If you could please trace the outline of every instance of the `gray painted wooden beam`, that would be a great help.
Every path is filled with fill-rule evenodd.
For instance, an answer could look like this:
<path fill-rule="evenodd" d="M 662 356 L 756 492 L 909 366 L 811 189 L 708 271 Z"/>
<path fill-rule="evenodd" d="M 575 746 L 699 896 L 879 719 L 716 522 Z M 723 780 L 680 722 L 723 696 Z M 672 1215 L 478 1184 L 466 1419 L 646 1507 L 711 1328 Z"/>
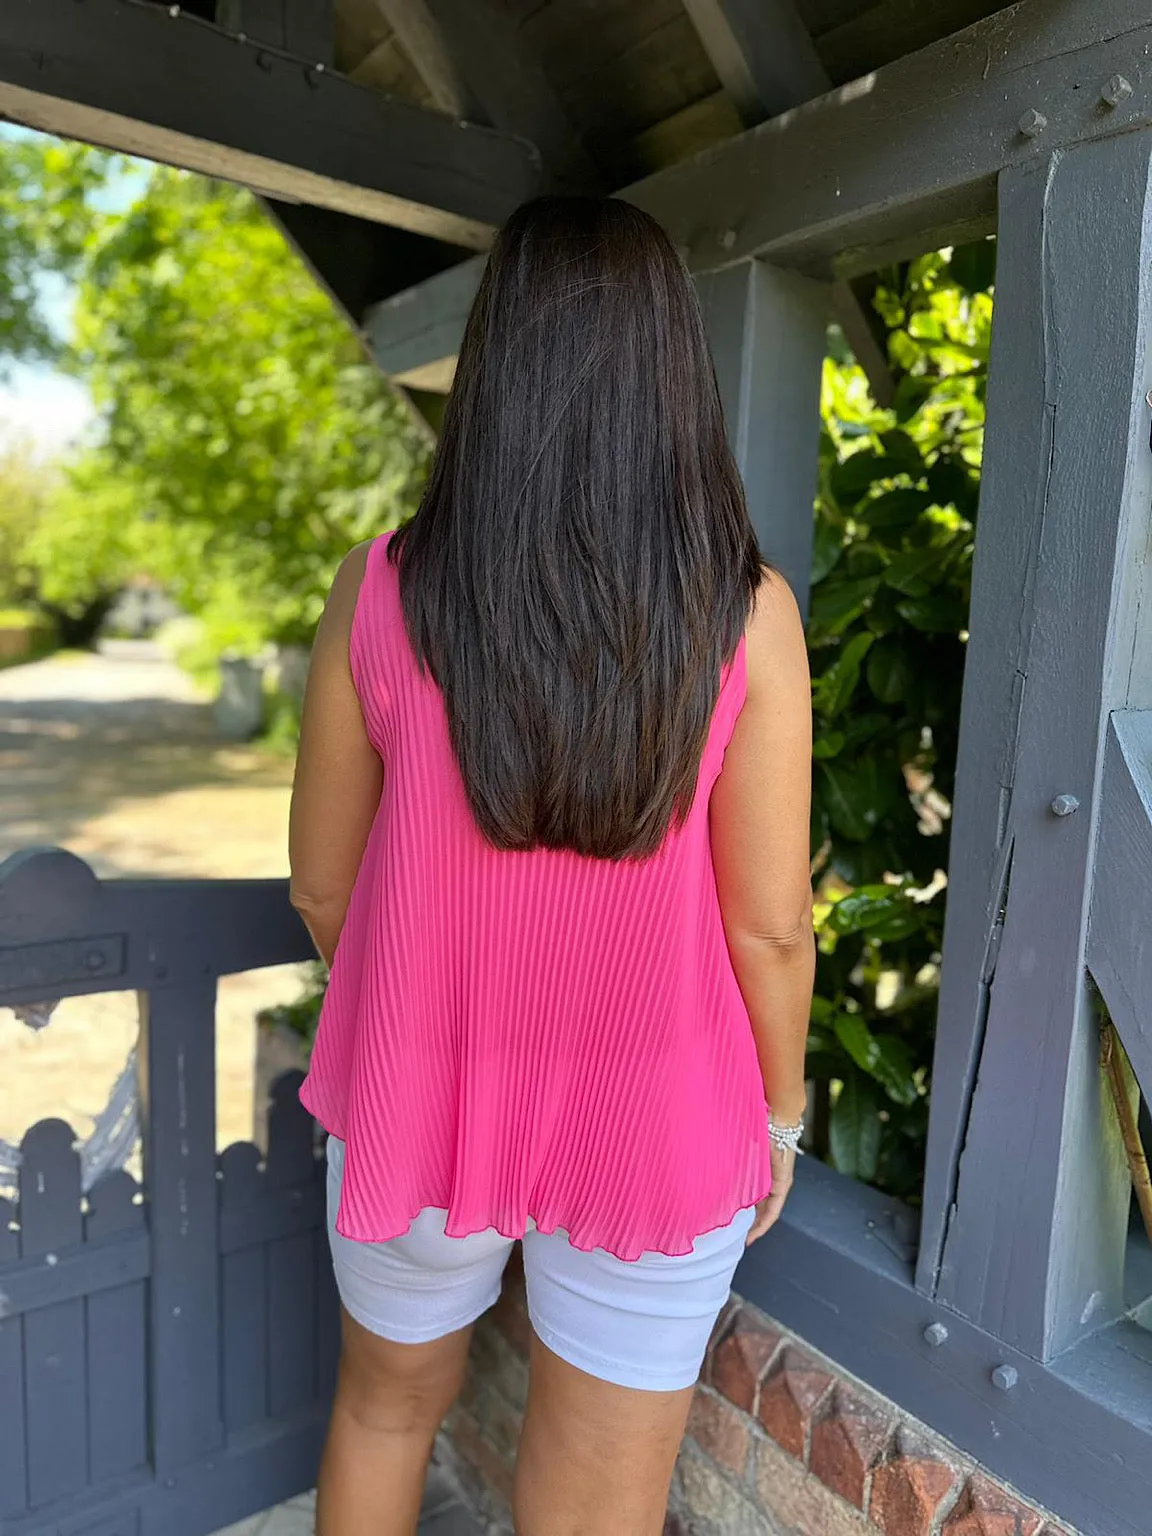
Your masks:
<path fill-rule="evenodd" d="M 304 61 L 332 66 L 334 59 L 334 0 L 218 0 L 216 15 L 217 25 L 234 34 L 242 33 L 253 39 L 271 44 Z"/>
<path fill-rule="evenodd" d="M 1134 701 L 1147 684 L 1135 625 L 1149 540 L 1152 473 L 1145 392 L 1152 381 L 1152 132 L 1144 131 L 1028 163 L 1002 177 L 997 284 L 984 465 L 955 801 L 948 914 L 935 1056 L 919 1284 L 961 1314 L 1038 1359 L 1049 1359 L 1123 1310 L 1122 1277 L 1129 1188 L 1119 1140 L 1100 1089 L 1097 1028 L 1086 982 L 1087 916 L 1108 712 Z"/>
<path fill-rule="evenodd" d="M 365 317 L 365 335 L 379 367 L 398 381 L 428 388 L 436 386 L 426 381 L 434 377 L 448 389 L 467 318 L 486 260 L 477 256 L 371 307 Z"/>
<path fill-rule="evenodd" d="M 1152 808 L 1152 710 L 1119 711 L 1113 716 L 1105 757 L 1087 957 L 1089 967 L 1124 1044 L 1146 1100 L 1152 1103 Z"/>
<path fill-rule="evenodd" d="M 242 43 L 206 22 L 135 0 L 7 0 L 0 18 L 0 113 L 20 123 L 246 184 L 282 199 L 312 203 L 482 250 L 494 229 L 538 184 L 538 156 L 530 144 L 502 131 L 457 124 L 442 115 L 378 93 L 254 43 Z"/>
<path fill-rule="evenodd" d="M 566 191 L 596 188 L 600 179 L 579 137 L 534 52 L 527 46 L 518 23 L 503 7 L 484 0 L 376 0 L 409 58 L 433 96 L 447 87 L 470 118 L 522 136 L 537 146 L 549 185 Z"/>
<path fill-rule="evenodd" d="M 802 609 L 806 609 L 810 576 L 820 427 L 819 398 L 830 295 L 826 285 L 752 260 L 738 267 L 698 278 L 697 287 L 707 325 L 732 447 L 746 487 L 749 510 L 763 557 L 781 571 L 791 585 Z"/>
<path fill-rule="evenodd" d="M 685 7 L 717 73 L 734 102 L 748 127 L 791 109 L 828 91 L 832 85 L 793 0 L 685 0 Z M 869 382 L 876 404 L 888 407 L 894 398 L 894 384 L 867 293 L 857 293 L 850 282 L 843 280 L 833 285 L 831 299 L 835 316 Z"/>
<path fill-rule="evenodd" d="M 671 231 L 696 270 L 710 270 L 757 255 L 818 274 L 855 275 L 892 259 L 989 232 L 995 227 L 995 179 L 1002 169 L 1035 161 L 1054 150 L 1152 123 L 1146 50 L 1152 50 L 1152 21 L 1145 0 L 1022 0 L 986 20 L 635 184 L 621 194 L 651 212 Z M 1102 88 L 1117 73 L 1135 88 L 1113 108 L 1102 101 Z"/>
<path fill-rule="evenodd" d="M 436 106 L 456 118 L 480 121 L 482 110 L 478 98 L 472 93 L 459 59 L 453 56 L 437 20 L 425 0 L 376 0 L 376 7 L 391 26 L 395 41 L 417 72 Z"/>
<path fill-rule="evenodd" d="M 828 90 L 831 83 L 793 0 L 683 0 L 684 6 L 721 81 L 746 122 L 752 123 L 785 111 Z"/>

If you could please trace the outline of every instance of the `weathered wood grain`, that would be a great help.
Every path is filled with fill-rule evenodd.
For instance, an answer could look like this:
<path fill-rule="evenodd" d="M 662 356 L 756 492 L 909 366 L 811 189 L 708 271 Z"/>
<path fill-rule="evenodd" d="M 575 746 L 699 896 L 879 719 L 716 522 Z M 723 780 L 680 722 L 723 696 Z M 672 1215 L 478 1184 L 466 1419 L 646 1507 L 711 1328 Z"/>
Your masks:
<path fill-rule="evenodd" d="M 1099 829 L 1086 961 L 1124 1044 L 1146 1101 L 1152 1103 L 1152 710 L 1117 711 L 1111 721 L 1100 794 Z"/>
<path fill-rule="evenodd" d="M 23 1321 L 26 1449 L 29 1501 L 32 1506 L 80 1492 L 87 1486 L 87 1400 L 85 1358 L 85 1319 L 83 1299 L 62 1301 L 27 1314 Z M 60 1120 L 46 1120 L 33 1127 L 23 1139 L 20 1178 L 20 1235 L 22 1260 L 43 1258 L 50 1264 L 59 1252 L 75 1247 L 82 1241 L 80 1170 L 71 1127 Z"/>
<path fill-rule="evenodd" d="M 731 443 L 746 488 L 749 510 L 763 557 L 779 569 L 790 583 L 802 609 L 806 608 L 810 577 L 820 425 L 819 394 L 830 298 L 827 286 L 755 260 L 699 279 L 697 286 L 708 330 Z"/>
<path fill-rule="evenodd" d="M 0 1421 L 4 1426 L 4 1433 L 0 1437 L 0 1518 L 19 1516 L 26 1510 L 28 1496 L 26 1470 L 27 1427 L 25 1415 L 25 1391 L 22 1322 L 21 1317 L 0 1317 Z"/>
<path fill-rule="evenodd" d="M 995 179 L 1002 170 L 1036 161 L 1056 149 L 1124 132 L 1152 122 L 1152 20 L 1142 0 L 1021 0 L 1018 4 L 779 118 L 630 187 L 621 193 L 662 220 L 697 270 L 711 270 L 756 255 L 818 274 L 855 275 L 889 260 L 988 232 L 995 226 Z M 1116 72 L 1133 83 L 1133 93 L 1113 109 L 1102 104 L 1101 87 Z M 1034 138 L 1019 132 L 1022 116 L 1041 108 L 1047 126 Z"/>
<path fill-rule="evenodd" d="M 1146 558 L 1152 483 L 1147 406 L 1152 313 L 1152 132 L 1087 146 L 1008 172 L 1002 182 L 996 313 L 956 797 L 919 1276 L 920 1286 L 991 1333 L 1045 1361 L 1120 1312 L 1129 1183 L 1118 1143 L 1101 1114 L 1097 1032 L 1086 984 L 1087 911 L 1108 711 L 1126 703 L 1137 678 L 1132 662 L 1136 594 L 1131 565 Z M 1062 817 L 1050 808 L 1060 795 L 1074 796 L 1080 809 Z"/>
<path fill-rule="evenodd" d="M 243 183 L 278 196 L 336 209 L 476 248 L 484 248 L 492 230 L 538 183 L 538 158 L 529 143 L 495 130 L 461 126 L 442 115 L 356 86 L 330 71 L 322 73 L 256 44 L 244 44 L 198 19 L 132 0 L 8 0 L 0 27 L 0 111 L 21 123 Z"/>
<path fill-rule="evenodd" d="M 143 1467 L 147 1460 L 147 1416 L 146 1283 L 138 1281 L 88 1296 L 86 1317 L 89 1457 L 90 1478 L 94 1485 Z M 85 1227 L 85 1244 L 111 1245 L 132 1235 L 145 1235 L 145 1207 L 137 1202 L 138 1188 L 131 1176 L 121 1171 L 106 1176 L 90 1191 Z"/>
<path fill-rule="evenodd" d="M 483 270 L 485 258 L 473 258 L 369 308 L 365 316 L 365 335 L 380 368 L 400 382 L 410 382 L 414 374 L 433 365 L 453 362 L 459 350 L 465 323 Z M 446 370 L 449 385 L 452 371 L 450 365 Z"/>
<path fill-rule="evenodd" d="M 150 1333 L 153 1465 L 161 1478 L 216 1451 L 223 1443 L 220 1379 L 220 1321 L 215 1140 L 215 981 L 210 976 L 176 989 L 156 988 L 143 1000 L 141 1034 L 144 1059 L 145 1171 L 153 1246 Z"/>
<path fill-rule="evenodd" d="M 599 175 L 521 27 L 502 7 L 487 0 L 379 0 L 393 30 L 429 91 L 449 110 L 529 140 L 538 150 L 546 185 L 558 190 L 590 190 L 598 187 Z"/>
<path fill-rule="evenodd" d="M 854 14 L 843 17 L 838 25 L 825 28 L 819 39 L 819 56 L 833 82 L 841 85 L 959 31 L 1003 8 L 1002 0 L 936 0 L 929 6 L 921 0 L 884 0 L 881 4 L 854 5 Z"/>
<path fill-rule="evenodd" d="M 686 9 L 717 74 L 746 121 L 752 123 L 787 110 L 828 90 L 828 75 L 793 0 L 683 0 Z"/>

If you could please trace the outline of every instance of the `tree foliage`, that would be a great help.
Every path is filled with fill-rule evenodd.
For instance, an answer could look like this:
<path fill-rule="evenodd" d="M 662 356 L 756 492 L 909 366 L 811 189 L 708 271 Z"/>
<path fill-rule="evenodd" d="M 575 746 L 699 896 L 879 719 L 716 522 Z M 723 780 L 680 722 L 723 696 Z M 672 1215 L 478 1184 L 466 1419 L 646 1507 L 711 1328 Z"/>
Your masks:
<path fill-rule="evenodd" d="M 95 196 L 116 163 L 114 158 L 88 147 L 10 128 L 0 131 L 0 377 L 6 373 L 14 361 L 59 355 L 61 342 L 47 322 L 42 308 L 45 275 L 72 271 L 82 257 L 100 216 Z"/>
<path fill-rule="evenodd" d="M 134 505 L 151 565 L 190 611 L 203 615 L 235 650 L 254 651 L 267 641 L 308 641 L 337 565 L 351 545 L 391 524 L 411 507 L 423 466 L 424 444 L 405 403 L 368 364 L 346 324 L 252 196 L 234 187 L 157 167 L 132 209 L 88 246 L 78 294 L 75 355 L 103 419 L 103 438 L 83 468 L 88 485 L 100 480 Z"/>
<path fill-rule="evenodd" d="M 950 805 L 952 798 L 984 414 L 994 244 L 980 244 L 926 257 L 882 274 L 873 301 L 888 331 L 888 352 L 898 384 L 892 409 L 878 409 L 852 356 L 840 347 L 826 363 L 814 581 L 809 630 L 815 716 L 813 838 L 819 946 L 817 988 L 809 1046 L 810 1075 L 832 1089 L 823 1150 L 837 1167 L 905 1197 L 917 1199 L 921 1182 L 944 904 Z"/>

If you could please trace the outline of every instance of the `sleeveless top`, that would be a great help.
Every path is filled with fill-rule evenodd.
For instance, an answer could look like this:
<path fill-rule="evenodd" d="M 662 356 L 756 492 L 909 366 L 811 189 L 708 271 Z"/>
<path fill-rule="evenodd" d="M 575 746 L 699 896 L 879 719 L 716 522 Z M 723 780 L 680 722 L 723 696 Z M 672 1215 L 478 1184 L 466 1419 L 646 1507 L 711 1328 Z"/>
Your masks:
<path fill-rule="evenodd" d="M 385 556 L 387 533 L 371 545 L 352 626 L 349 661 L 368 733 L 384 764 L 384 786 L 338 944 L 301 1100 L 326 1130 L 347 1143 L 337 1231 L 353 1240 L 380 1241 L 402 1234 L 424 1206 L 445 1210 L 449 1237 L 491 1228 L 518 1239 L 531 1218 L 542 1233 L 561 1229 L 578 1249 L 602 1248 L 627 1261 L 647 1251 L 688 1254 L 695 1239 L 764 1197 L 771 1186 L 767 1110 L 751 1024 L 726 948 L 710 850 L 707 804 L 746 692 L 745 641 L 724 668 L 690 815 L 646 861 L 614 861 L 563 850 L 498 851 L 475 825 L 452 747 L 443 697 L 429 674 L 421 673 L 404 626 L 397 571 Z"/>

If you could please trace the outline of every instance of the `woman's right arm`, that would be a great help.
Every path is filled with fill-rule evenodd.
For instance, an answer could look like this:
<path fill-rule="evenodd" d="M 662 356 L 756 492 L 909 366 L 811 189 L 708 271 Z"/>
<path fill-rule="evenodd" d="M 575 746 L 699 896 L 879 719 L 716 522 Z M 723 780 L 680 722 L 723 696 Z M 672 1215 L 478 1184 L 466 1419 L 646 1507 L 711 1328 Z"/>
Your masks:
<path fill-rule="evenodd" d="M 766 570 L 746 632 L 747 693 L 710 800 L 710 833 L 718 893 L 732 965 L 751 1019 L 767 1102 L 777 1123 L 793 1124 L 805 1109 L 805 1049 L 814 980 L 815 956 L 810 869 L 811 689 L 803 626 L 793 594 L 781 577 Z M 786 1192 L 778 1173 L 790 1181 L 791 1159 L 774 1160 L 774 1220 Z"/>

